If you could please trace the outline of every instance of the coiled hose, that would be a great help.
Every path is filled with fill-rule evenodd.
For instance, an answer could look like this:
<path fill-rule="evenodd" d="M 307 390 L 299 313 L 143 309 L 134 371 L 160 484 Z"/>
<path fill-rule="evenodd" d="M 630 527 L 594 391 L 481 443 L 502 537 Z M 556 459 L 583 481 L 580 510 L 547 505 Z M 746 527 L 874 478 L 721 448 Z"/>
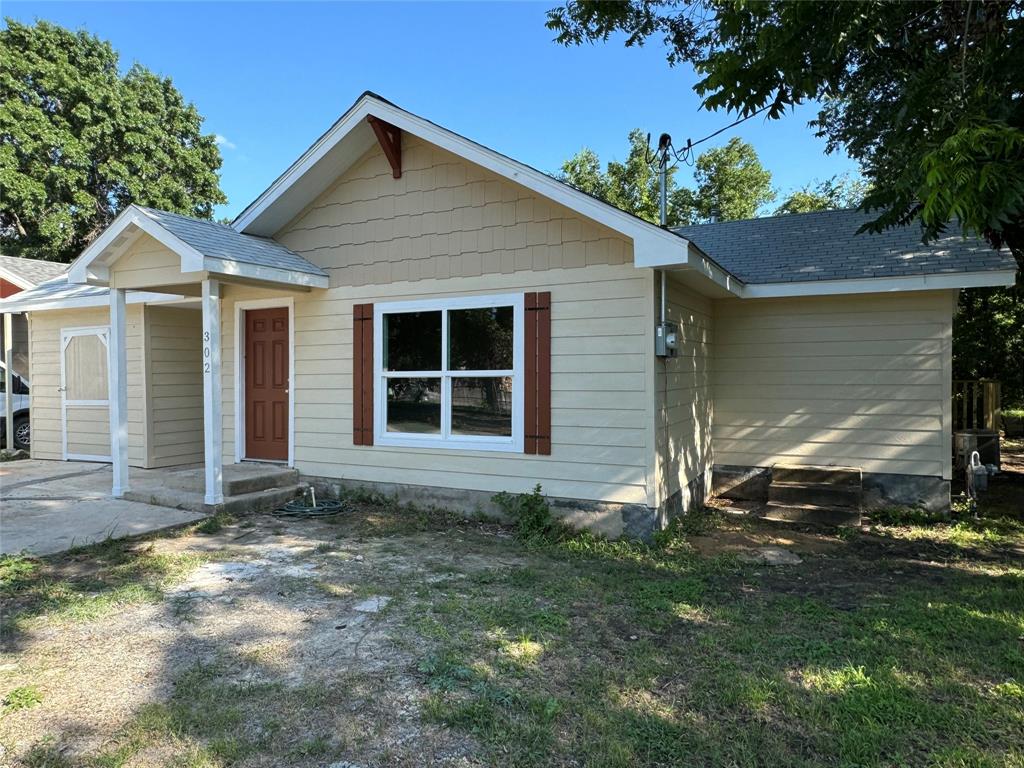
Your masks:
<path fill-rule="evenodd" d="M 275 510 L 271 514 L 277 517 L 310 518 L 328 517 L 352 511 L 349 506 L 344 500 L 325 500 L 317 501 L 315 490 L 310 486 L 308 493 L 301 498 L 288 501 L 281 507 Z M 311 504 L 306 500 L 308 494 Z"/>

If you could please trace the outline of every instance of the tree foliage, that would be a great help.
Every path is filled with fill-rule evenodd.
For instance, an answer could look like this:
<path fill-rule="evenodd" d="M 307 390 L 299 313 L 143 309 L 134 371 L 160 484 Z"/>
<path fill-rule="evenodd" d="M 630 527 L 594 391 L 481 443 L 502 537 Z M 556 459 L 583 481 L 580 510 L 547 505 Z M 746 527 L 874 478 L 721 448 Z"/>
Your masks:
<path fill-rule="evenodd" d="M 1024 292 L 1019 287 L 966 289 L 960 292 L 958 311 L 954 321 L 953 356 L 953 378 L 967 380 L 985 378 L 999 380 L 1002 384 L 1002 401 L 1005 406 L 1024 407 Z"/>
<path fill-rule="evenodd" d="M 68 262 L 93 240 L 121 209 L 133 202 L 203 218 L 211 218 L 214 205 L 226 202 L 217 177 L 222 160 L 213 135 L 201 134 L 202 118 L 193 104 L 187 104 L 172 83 L 135 63 L 123 76 L 118 69 L 118 55 L 109 44 L 83 31 L 73 32 L 44 21 L 28 26 L 8 18 L 0 36 L 0 232 L 3 252 Z"/>
<path fill-rule="evenodd" d="M 863 202 L 865 209 L 879 212 L 870 227 L 872 231 L 920 220 L 925 238 L 933 237 L 957 221 L 965 234 L 984 235 L 995 248 L 1007 244 L 1024 265 L 1024 0 L 924 0 L 920 2 L 876 2 L 701 0 L 633 0 L 620 3 L 572 0 L 548 12 L 548 26 L 562 45 L 609 39 L 612 34 L 625 33 L 625 45 L 639 45 L 657 35 L 667 44 L 669 63 L 691 62 L 701 78 L 694 87 L 707 109 L 724 109 L 746 117 L 762 111 L 770 119 L 780 118 L 793 106 L 813 98 L 824 104 L 814 123 L 832 150 L 842 146 L 859 164 L 872 189 Z"/>
<path fill-rule="evenodd" d="M 752 145 L 737 138 L 732 138 L 726 145 L 705 151 L 696 159 L 694 175 L 697 186 L 693 199 L 693 207 L 697 219 L 709 219 L 716 216 L 722 220 L 736 220 L 756 217 L 759 208 L 775 199 L 775 193 L 771 185 L 771 173 L 762 166 Z"/>
<path fill-rule="evenodd" d="M 813 185 L 809 184 L 791 193 L 775 211 L 775 215 L 780 215 L 852 208 L 858 208 L 871 187 L 862 179 L 852 179 L 847 175 L 833 177 Z"/>
<path fill-rule="evenodd" d="M 668 199 L 667 222 L 669 226 L 677 226 L 710 219 L 713 215 L 725 220 L 754 217 L 762 205 L 774 199 L 770 172 L 763 168 L 753 147 L 735 137 L 724 146 L 708 150 L 700 155 L 695 164 L 696 189 L 680 187 L 676 179 L 677 166 L 668 169 Z M 611 161 L 603 172 L 596 152 L 585 148 L 562 164 L 560 178 L 569 184 L 653 223 L 659 223 L 659 191 L 658 170 L 649 147 L 647 136 L 638 128 L 629 133 L 630 148 L 625 162 Z"/>

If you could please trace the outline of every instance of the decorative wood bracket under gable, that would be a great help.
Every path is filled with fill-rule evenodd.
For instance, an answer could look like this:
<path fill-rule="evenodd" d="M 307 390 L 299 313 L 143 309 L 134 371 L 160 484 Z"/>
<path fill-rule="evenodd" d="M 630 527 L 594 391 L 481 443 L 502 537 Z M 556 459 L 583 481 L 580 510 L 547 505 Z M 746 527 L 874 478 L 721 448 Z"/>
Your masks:
<path fill-rule="evenodd" d="M 367 119 L 373 129 L 382 149 L 392 168 L 394 179 L 401 178 L 402 169 L 401 156 L 401 129 L 389 123 L 371 115 Z"/>

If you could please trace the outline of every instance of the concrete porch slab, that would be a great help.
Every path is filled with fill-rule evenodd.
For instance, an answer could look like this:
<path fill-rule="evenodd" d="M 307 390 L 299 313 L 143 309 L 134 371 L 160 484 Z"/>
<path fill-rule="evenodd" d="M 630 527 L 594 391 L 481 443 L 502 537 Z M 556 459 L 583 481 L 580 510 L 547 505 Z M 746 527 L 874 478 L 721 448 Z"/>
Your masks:
<path fill-rule="evenodd" d="M 171 509 L 138 502 L 111 498 L 110 493 L 112 480 L 110 464 L 38 460 L 24 460 L 0 463 L 0 554 L 10 554 L 26 551 L 40 556 L 112 538 L 136 535 L 201 519 L 203 515 L 193 511 Z"/>

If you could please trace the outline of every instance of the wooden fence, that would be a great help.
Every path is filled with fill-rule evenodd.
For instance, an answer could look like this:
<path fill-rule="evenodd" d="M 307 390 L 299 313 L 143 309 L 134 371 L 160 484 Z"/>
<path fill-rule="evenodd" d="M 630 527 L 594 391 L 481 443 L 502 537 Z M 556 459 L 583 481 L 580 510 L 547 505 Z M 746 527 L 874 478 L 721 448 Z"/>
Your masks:
<path fill-rule="evenodd" d="M 952 406 L 954 431 L 969 429 L 986 429 L 999 431 L 1001 422 L 1001 385 L 999 381 L 989 380 L 954 380 Z"/>

